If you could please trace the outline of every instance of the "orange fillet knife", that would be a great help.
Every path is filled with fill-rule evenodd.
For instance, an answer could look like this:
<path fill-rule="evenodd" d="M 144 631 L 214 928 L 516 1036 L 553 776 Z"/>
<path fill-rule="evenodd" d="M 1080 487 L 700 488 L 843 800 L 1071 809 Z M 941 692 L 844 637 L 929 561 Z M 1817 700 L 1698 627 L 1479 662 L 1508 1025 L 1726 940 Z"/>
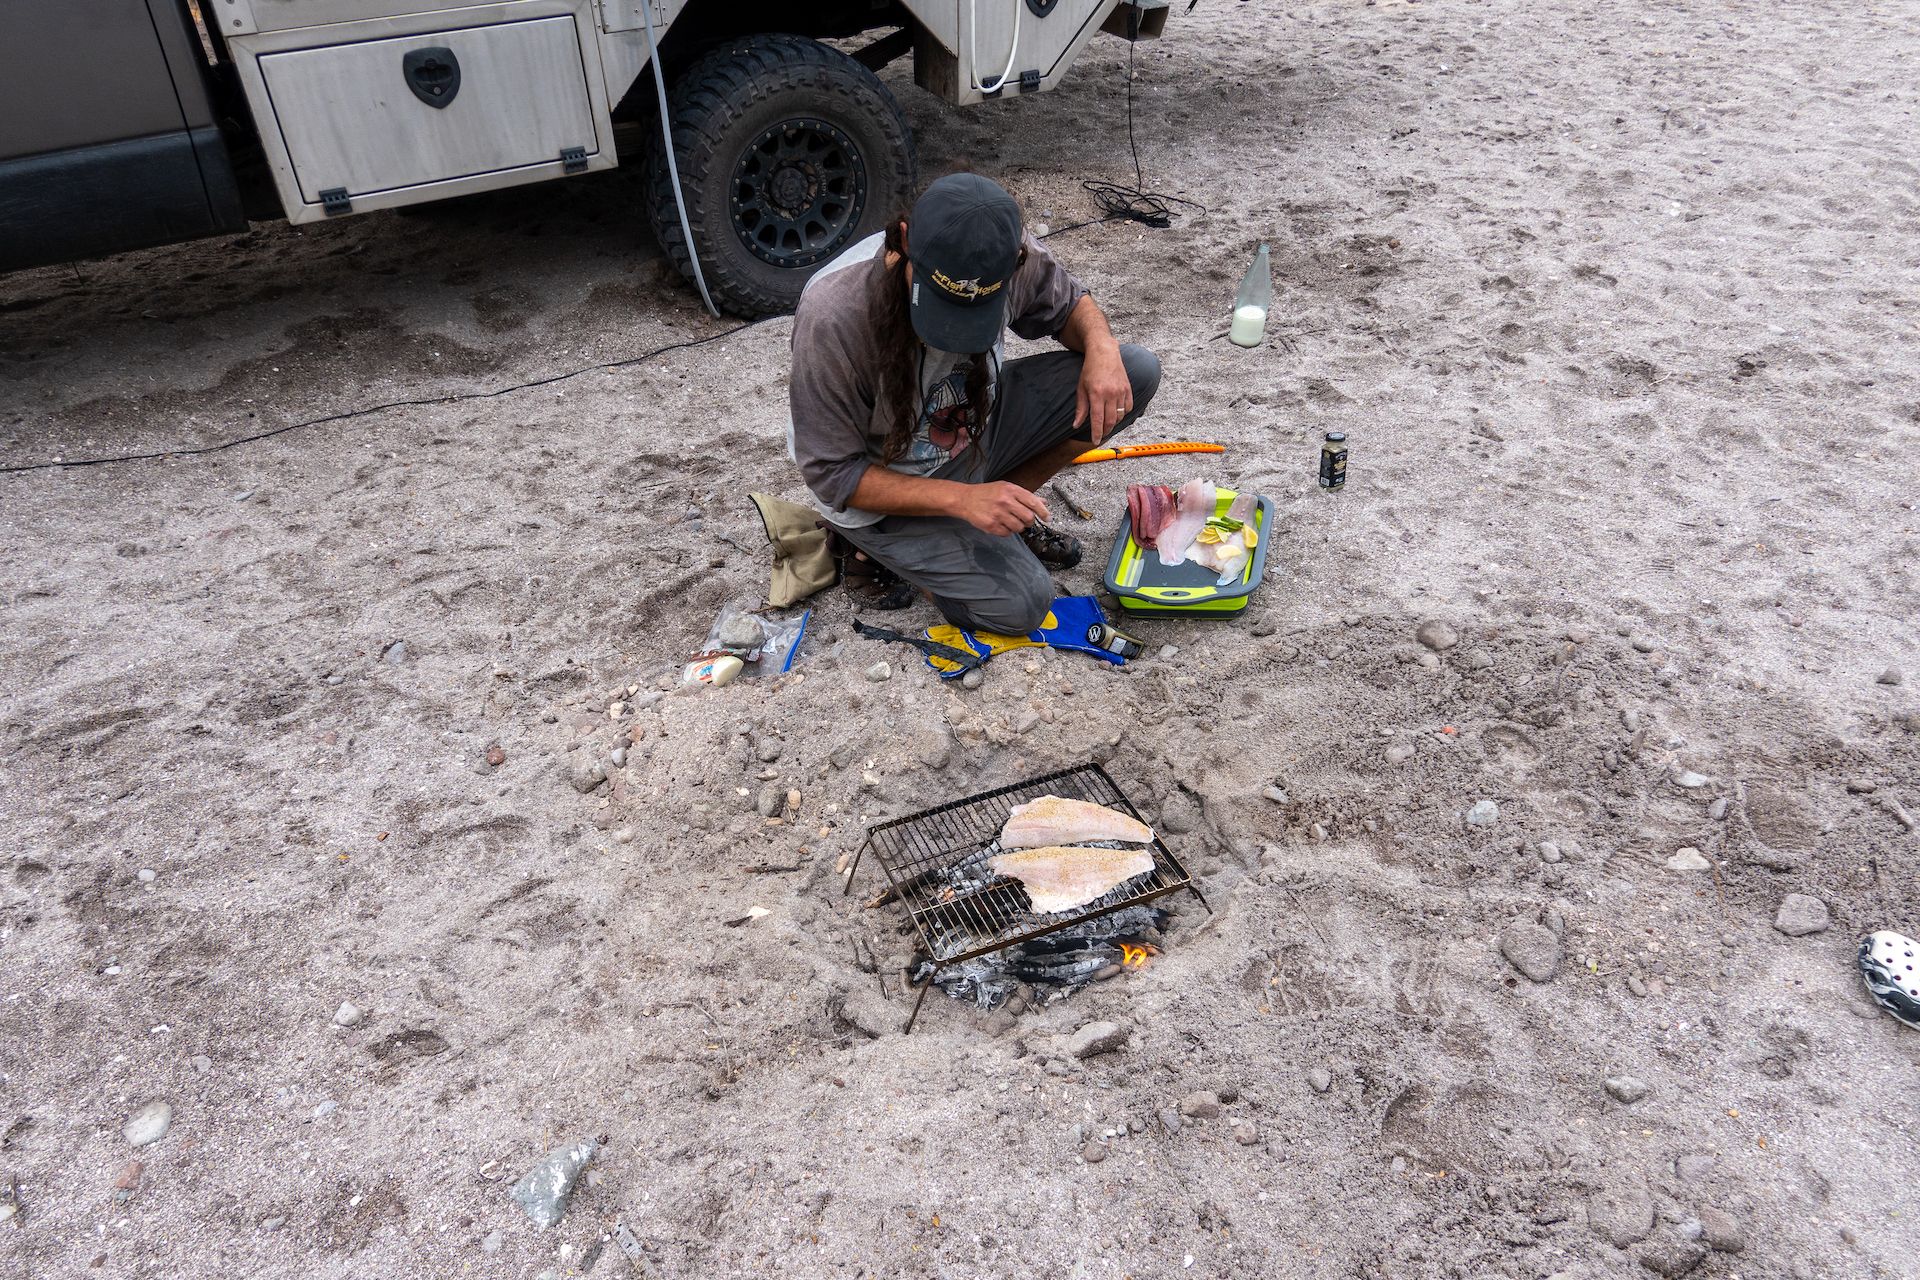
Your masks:
<path fill-rule="evenodd" d="M 1081 454 L 1073 460 L 1075 465 L 1138 457 L 1195 453 L 1225 453 L 1225 446 L 1219 444 L 1189 441 L 1123 446 L 1116 448 L 1097 448 Z"/>

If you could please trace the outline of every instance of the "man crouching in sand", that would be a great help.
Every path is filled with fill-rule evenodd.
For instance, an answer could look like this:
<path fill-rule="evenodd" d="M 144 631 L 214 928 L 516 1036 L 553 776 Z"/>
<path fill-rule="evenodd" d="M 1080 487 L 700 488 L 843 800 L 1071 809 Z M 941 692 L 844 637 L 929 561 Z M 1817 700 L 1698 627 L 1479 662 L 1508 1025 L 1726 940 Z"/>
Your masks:
<path fill-rule="evenodd" d="M 1093 297 L 1023 230 L 1018 205 L 1004 189 L 982 176 L 961 173 L 934 181 L 903 220 L 847 249 L 808 281 L 793 326 L 789 451 L 831 523 L 848 588 L 866 608 L 904 608 L 917 588 L 928 592 L 949 622 L 971 629 L 1021 635 L 1041 625 L 1055 594 L 1048 570 L 1071 568 L 1082 556 L 1077 540 L 1044 524 L 1049 509 L 1035 491 L 1075 456 L 1130 426 L 1147 407 L 1158 385 L 1161 364 L 1150 350 L 1117 343 Z M 1054 337 L 1065 349 L 1004 361 L 1005 328 L 1027 339 Z"/>

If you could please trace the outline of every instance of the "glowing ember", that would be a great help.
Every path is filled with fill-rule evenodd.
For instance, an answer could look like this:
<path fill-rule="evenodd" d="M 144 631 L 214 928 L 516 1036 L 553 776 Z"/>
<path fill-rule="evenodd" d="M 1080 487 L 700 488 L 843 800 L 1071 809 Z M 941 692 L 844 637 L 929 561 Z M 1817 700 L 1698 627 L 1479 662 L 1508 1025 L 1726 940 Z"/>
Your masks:
<path fill-rule="evenodd" d="M 1153 956 L 1158 954 L 1158 949 L 1150 945 L 1129 943 L 1123 942 L 1119 944 L 1122 954 L 1122 963 L 1126 968 L 1133 969 L 1144 968 Z"/>

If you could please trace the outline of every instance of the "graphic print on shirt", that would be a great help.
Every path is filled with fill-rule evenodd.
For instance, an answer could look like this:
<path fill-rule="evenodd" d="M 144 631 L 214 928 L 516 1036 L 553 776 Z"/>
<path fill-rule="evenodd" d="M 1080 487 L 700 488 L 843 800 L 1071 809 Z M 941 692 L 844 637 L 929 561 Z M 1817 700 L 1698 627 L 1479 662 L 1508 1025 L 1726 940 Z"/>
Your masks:
<path fill-rule="evenodd" d="M 973 433 L 973 412 L 966 396 L 966 384 L 972 366 L 970 361 L 962 363 L 926 391 L 914 438 L 904 455 L 902 469 L 928 475 L 970 446 Z"/>

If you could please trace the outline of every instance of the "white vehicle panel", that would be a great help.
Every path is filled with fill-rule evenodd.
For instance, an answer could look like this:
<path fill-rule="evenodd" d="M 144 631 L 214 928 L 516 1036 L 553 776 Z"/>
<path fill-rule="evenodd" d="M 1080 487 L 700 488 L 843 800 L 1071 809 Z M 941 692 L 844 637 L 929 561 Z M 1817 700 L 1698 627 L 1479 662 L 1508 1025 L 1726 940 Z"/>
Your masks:
<path fill-rule="evenodd" d="M 593 0 L 510 0 L 235 36 L 229 42 L 282 204 L 294 223 L 478 192 L 617 165 Z M 410 89 L 403 62 L 408 53 L 437 48 L 450 50 L 461 71 L 458 90 L 441 106 L 429 105 Z M 576 147 L 581 155 L 568 161 L 561 152 Z M 335 192 L 334 208 L 322 198 Z"/>
<path fill-rule="evenodd" d="M 342 188 L 352 196 L 555 161 L 563 149 L 599 150 L 575 21 L 568 15 L 272 54 L 259 59 L 272 108 L 288 150 L 304 203 L 319 202 L 323 190 Z M 457 92 L 443 108 L 423 103 L 407 86 L 400 69 L 406 52 L 446 47 L 457 60 L 460 76 Z"/>

